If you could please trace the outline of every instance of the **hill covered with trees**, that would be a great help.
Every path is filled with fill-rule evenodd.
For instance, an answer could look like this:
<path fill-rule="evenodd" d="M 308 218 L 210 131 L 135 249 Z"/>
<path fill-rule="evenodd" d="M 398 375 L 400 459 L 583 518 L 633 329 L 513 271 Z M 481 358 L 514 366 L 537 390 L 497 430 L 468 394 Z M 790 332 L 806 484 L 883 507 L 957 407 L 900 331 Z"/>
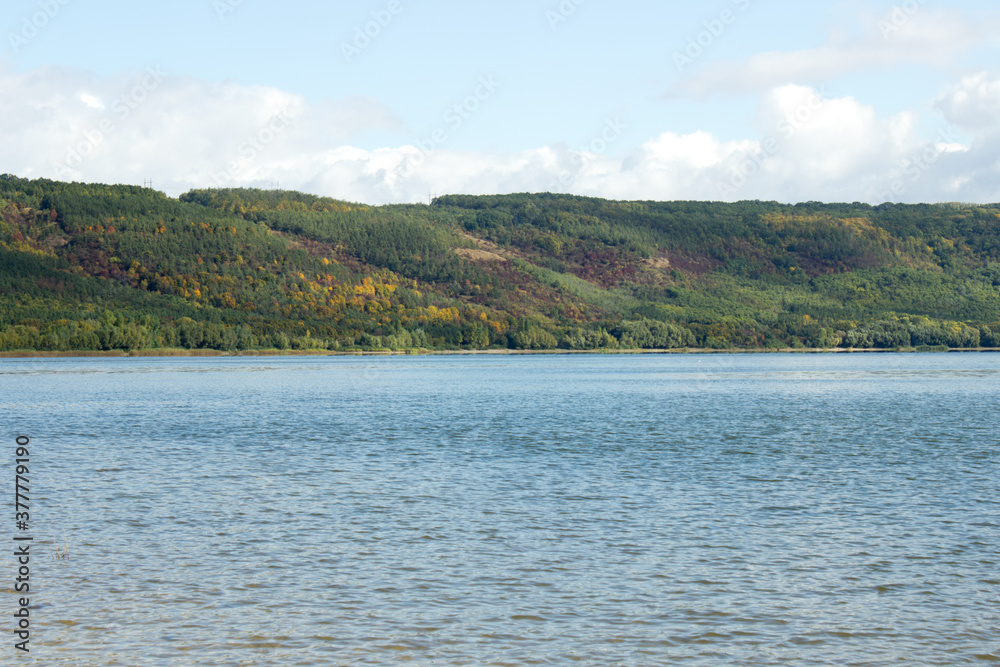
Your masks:
<path fill-rule="evenodd" d="M 69 183 L 0 176 L 0 350 L 299 350 L 724 348 L 847 347 L 859 348 L 952 347 L 1000 347 L 1000 205 L 893 205 L 749 202 L 623 202 L 556 194 L 439 197 L 430 205 L 367 206 L 295 192 L 246 189 L 194 190 L 176 199 L 137 186 Z"/>

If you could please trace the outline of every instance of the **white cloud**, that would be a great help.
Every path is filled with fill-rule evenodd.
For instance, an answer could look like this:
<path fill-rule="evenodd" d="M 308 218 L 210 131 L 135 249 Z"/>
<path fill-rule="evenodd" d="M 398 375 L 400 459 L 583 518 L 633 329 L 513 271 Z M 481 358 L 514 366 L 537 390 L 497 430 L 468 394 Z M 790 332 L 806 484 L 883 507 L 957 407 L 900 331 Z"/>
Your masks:
<path fill-rule="evenodd" d="M 852 97 L 831 98 L 809 87 L 784 84 L 761 96 L 751 136 L 726 142 L 708 132 L 663 132 L 624 155 L 575 151 L 562 144 L 506 153 L 452 150 L 443 144 L 427 152 L 413 145 L 365 149 L 349 145 L 358 132 L 373 128 L 398 128 L 398 121 L 374 100 L 355 98 L 313 104 L 299 96 L 271 88 L 210 83 L 146 72 L 105 80 L 77 71 L 46 69 L 20 74 L 0 73 L 0 113 L 6 122 L 0 141 L 0 169 L 22 176 L 137 184 L 154 177 L 156 187 L 174 196 L 192 188 L 226 185 L 265 187 L 279 181 L 282 187 L 369 203 L 424 201 L 428 193 L 488 194 L 533 191 L 558 191 L 621 199 L 774 199 L 782 201 L 1000 201 L 1000 132 L 996 132 L 1000 74 L 985 73 L 968 76 L 936 101 L 948 122 L 975 131 L 973 144 L 966 146 L 957 130 L 942 121 L 939 136 L 922 135 L 915 115 L 909 111 L 883 118 L 871 107 Z"/>
<path fill-rule="evenodd" d="M 172 77 L 156 68 L 106 79 L 76 70 L 45 68 L 21 74 L 0 71 L 0 116 L 5 120 L 0 155 L 4 169 L 27 177 L 43 176 L 62 179 L 138 183 L 155 176 L 157 186 L 175 194 L 191 187 L 212 184 L 272 182 L 271 169 L 291 168 L 301 156 L 315 152 L 317 147 L 346 142 L 365 129 L 398 127 L 399 123 L 383 106 L 368 98 L 349 98 L 313 105 L 302 97 L 273 88 L 226 83 L 208 83 L 185 77 Z"/>
<path fill-rule="evenodd" d="M 1000 25 L 996 17 L 971 17 L 958 12 L 920 8 L 908 13 L 897 6 L 885 16 L 867 18 L 865 32 L 853 40 L 834 35 L 821 47 L 796 51 L 775 51 L 756 54 L 745 61 L 712 63 L 676 85 L 673 92 L 703 97 L 719 92 L 728 93 L 760 92 L 791 83 L 812 85 L 822 83 L 847 73 L 908 63 L 916 63 L 939 67 L 952 62 L 956 57 L 981 44 L 996 40 Z"/>
<path fill-rule="evenodd" d="M 949 122 L 973 134 L 991 133 L 1000 129 L 1000 74 L 983 71 L 963 77 L 959 83 L 937 99 L 935 105 Z"/>

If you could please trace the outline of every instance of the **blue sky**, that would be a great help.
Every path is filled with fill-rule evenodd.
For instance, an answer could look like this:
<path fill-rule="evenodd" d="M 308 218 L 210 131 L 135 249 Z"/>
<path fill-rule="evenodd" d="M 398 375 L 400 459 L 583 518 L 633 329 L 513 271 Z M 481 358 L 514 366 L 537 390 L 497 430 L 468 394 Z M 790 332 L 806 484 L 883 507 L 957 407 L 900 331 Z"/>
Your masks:
<path fill-rule="evenodd" d="M 177 0 L 169 4 L 95 0 L 8 0 L 0 17 L 0 110 L 3 114 L 0 171 L 68 180 L 141 183 L 148 179 L 172 196 L 193 188 L 225 185 L 292 188 L 369 203 L 426 200 L 427 193 L 557 191 L 624 199 L 923 201 L 1000 201 L 1000 9 L 986 1 L 931 2 L 720 0 L 704 3 L 586 0 L 515 0 L 487 2 L 384 0 L 350 3 L 250 0 Z"/>

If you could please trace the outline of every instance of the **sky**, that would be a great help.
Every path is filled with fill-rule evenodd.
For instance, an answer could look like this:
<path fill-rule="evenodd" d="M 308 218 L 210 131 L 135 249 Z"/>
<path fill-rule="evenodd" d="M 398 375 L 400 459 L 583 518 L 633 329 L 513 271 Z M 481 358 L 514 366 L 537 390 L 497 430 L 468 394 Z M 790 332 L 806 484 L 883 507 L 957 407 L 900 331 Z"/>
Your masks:
<path fill-rule="evenodd" d="M 432 195 L 560 192 L 625 200 L 896 202 L 1000 202 L 1000 10 L 994 0 L 825 1 L 713 0 L 704 3 L 634 0 L 367 0 L 348 3 L 305 0 L 174 0 L 168 4 L 113 0 L 5 0 L 0 24 L 0 173 L 74 181 L 147 184 L 174 197 L 197 187 L 250 187 L 291 189 L 363 203 L 427 202 Z"/>

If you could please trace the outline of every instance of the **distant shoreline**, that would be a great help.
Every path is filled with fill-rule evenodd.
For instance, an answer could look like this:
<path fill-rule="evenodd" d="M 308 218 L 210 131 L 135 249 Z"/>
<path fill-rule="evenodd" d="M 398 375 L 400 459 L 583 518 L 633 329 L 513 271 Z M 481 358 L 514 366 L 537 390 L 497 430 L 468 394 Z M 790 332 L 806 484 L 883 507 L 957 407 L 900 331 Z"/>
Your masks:
<path fill-rule="evenodd" d="M 124 351 L 0 351 L 0 359 L 23 358 L 128 358 L 151 357 L 256 357 L 293 356 L 435 356 L 458 355 L 573 355 L 588 354 L 613 355 L 748 354 L 777 354 L 786 353 L 803 354 L 884 353 L 957 353 L 1000 352 L 1000 348 L 903 348 L 786 348 L 764 349 L 743 348 L 725 349 L 692 348 L 670 349 L 528 350 L 493 349 L 487 350 L 423 350 L 367 351 L 297 350 L 258 350 L 238 351 L 167 349 Z"/>

